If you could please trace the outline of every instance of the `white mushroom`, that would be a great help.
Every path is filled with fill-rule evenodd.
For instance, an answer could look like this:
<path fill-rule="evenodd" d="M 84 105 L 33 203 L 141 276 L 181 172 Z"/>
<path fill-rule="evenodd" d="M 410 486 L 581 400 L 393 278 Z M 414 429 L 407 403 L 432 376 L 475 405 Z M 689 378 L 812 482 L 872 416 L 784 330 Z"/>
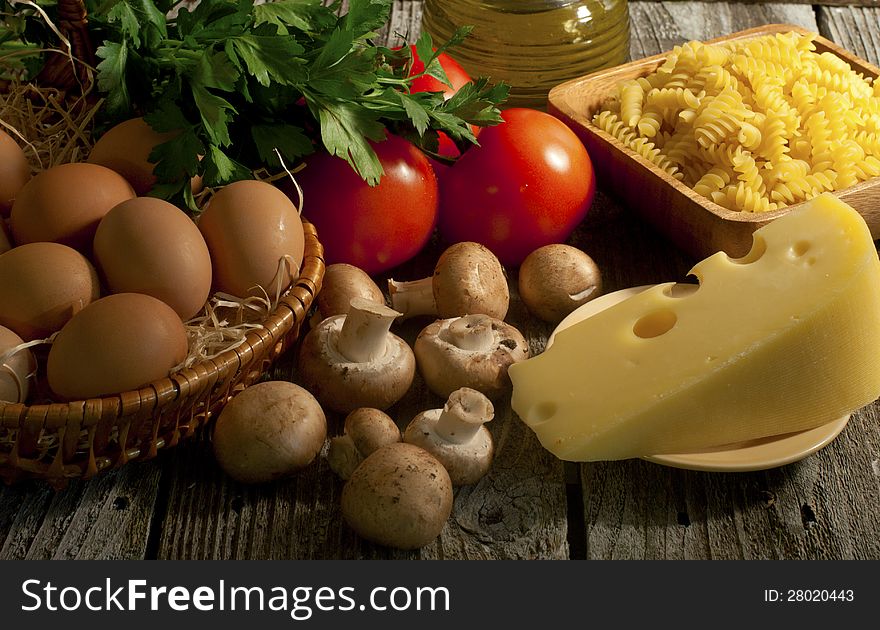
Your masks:
<path fill-rule="evenodd" d="M 453 501 L 452 484 L 448 473 L 437 459 L 424 450 L 411 444 L 395 443 L 383 447 L 371 454 L 357 467 L 343 488 L 341 500 L 342 515 L 350 527 L 361 537 L 382 545 L 405 550 L 422 547 L 433 541 L 441 532 L 452 511 Z"/>
<path fill-rule="evenodd" d="M 509 291 L 503 267 L 495 255 L 483 245 L 473 242 L 461 242 L 451 246 L 443 252 L 438 260 L 432 277 L 402 283 L 389 278 L 388 284 L 393 308 L 401 312 L 405 318 L 420 315 L 431 315 L 447 318 L 477 313 L 481 313 L 503 320 L 509 307 Z"/>
<path fill-rule="evenodd" d="M 400 430 L 391 417 L 378 409 L 362 407 L 354 410 L 346 418 L 344 424 L 344 434 L 331 439 L 327 458 L 331 469 L 344 480 L 348 479 L 356 467 L 369 455 L 379 448 L 391 443 L 400 442 L 402 437 Z"/>
<path fill-rule="evenodd" d="M 492 403 L 481 393 L 468 388 L 461 388 L 450 395 L 443 409 L 428 410 L 416 416 L 404 431 L 404 441 L 425 449 L 437 458 L 447 470 L 454 486 L 474 484 L 488 472 L 494 453 L 494 447 L 491 435 L 484 425 L 495 417 Z"/>
<path fill-rule="evenodd" d="M 580 306 L 602 294 L 602 280 L 600 270 L 592 258 L 582 251 L 574 247 L 562 244 L 552 244 L 537 249 L 526 257 L 519 269 L 518 288 L 521 299 L 532 314 L 545 321 L 552 323 L 558 323 L 570 313 Z"/>
<path fill-rule="evenodd" d="M 311 391 L 324 407 L 340 413 L 348 413 L 359 407 L 370 407 L 385 410 L 402 398 L 411 385 L 415 371 L 415 360 L 411 349 L 401 338 L 389 332 L 391 322 L 401 314 L 383 305 L 361 298 L 353 298 L 348 315 L 337 315 L 324 320 L 305 336 L 299 354 L 299 377 L 304 387 Z"/>
<path fill-rule="evenodd" d="M 458 388 L 467 387 L 477 390 L 494 400 L 498 399 L 510 389 L 511 383 L 507 373 L 510 365 L 529 358 L 529 346 L 524 337 L 515 327 L 486 315 L 468 315 L 463 317 L 435 321 L 423 329 L 415 341 L 414 348 L 418 368 L 428 388 L 439 396 L 447 397 Z"/>
<path fill-rule="evenodd" d="M 327 430 L 326 418 L 319 404 L 309 392 L 295 384 L 284 381 L 266 381 L 247 387 L 233 398 L 223 409 L 216 421 L 212 438 L 214 456 L 223 470 L 235 480 L 245 483 L 262 483 L 294 474 L 311 463 L 323 447 Z"/>

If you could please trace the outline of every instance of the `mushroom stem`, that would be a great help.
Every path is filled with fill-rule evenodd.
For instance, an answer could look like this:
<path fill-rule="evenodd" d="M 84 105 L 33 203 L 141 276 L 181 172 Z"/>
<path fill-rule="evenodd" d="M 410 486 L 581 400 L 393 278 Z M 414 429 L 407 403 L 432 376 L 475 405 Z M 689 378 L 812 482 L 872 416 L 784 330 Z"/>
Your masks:
<path fill-rule="evenodd" d="M 458 318 L 451 323 L 445 333 L 444 338 L 459 349 L 476 352 L 487 351 L 495 346 L 495 336 L 492 327 L 492 318 L 485 315 L 477 314 Z"/>
<path fill-rule="evenodd" d="M 402 313 L 405 318 L 423 315 L 437 315 L 437 310 L 433 290 L 433 276 L 414 281 L 396 281 L 392 279 L 388 279 L 388 287 L 392 305 L 394 309 Z"/>
<path fill-rule="evenodd" d="M 472 440 L 483 424 L 491 420 L 494 416 L 494 409 L 489 399 L 479 392 L 468 388 L 463 388 L 451 393 L 435 425 L 435 433 L 447 442 L 457 444 L 465 444 Z"/>
<path fill-rule="evenodd" d="M 348 360 L 358 363 L 364 363 L 376 360 L 385 354 L 390 327 L 392 322 L 402 314 L 386 306 L 361 298 L 352 298 L 351 303 L 351 308 L 345 319 L 340 331 L 337 342 L 337 349 Z"/>

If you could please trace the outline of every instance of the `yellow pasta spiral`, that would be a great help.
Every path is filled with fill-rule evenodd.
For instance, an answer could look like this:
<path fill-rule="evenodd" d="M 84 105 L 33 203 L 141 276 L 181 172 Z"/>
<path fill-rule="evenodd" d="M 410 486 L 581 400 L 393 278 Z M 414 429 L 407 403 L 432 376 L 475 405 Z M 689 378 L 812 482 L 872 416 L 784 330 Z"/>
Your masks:
<path fill-rule="evenodd" d="M 634 151 L 720 205 L 749 212 L 763 212 L 808 199 L 824 191 L 837 190 L 880 175 L 880 81 L 864 78 L 831 51 L 816 52 L 814 36 L 791 32 L 710 45 L 691 41 L 674 48 L 655 72 L 622 83 L 608 106 L 595 113 L 592 121 Z"/>
<path fill-rule="evenodd" d="M 732 184 L 727 186 L 721 191 L 712 193 L 710 198 L 717 204 L 730 209 L 740 209 L 749 212 L 765 212 L 774 210 L 778 207 L 776 203 L 772 202 L 759 192 L 751 188 L 744 182 L 740 181 L 735 185 Z"/>
<path fill-rule="evenodd" d="M 794 178 L 784 182 L 778 182 L 771 191 L 770 198 L 775 202 L 782 202 L 790 204 L 811 199 L 825 191 L 833 190 L 835 186 L 836 174 L 832 171 L 825 171 L 803 176 L 799 178 Z"/>

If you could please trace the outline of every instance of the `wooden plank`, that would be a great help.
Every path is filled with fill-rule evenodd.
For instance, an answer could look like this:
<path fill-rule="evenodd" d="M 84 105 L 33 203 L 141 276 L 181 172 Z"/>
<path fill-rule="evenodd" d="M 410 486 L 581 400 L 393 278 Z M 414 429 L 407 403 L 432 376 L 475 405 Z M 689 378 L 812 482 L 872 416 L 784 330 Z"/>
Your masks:
<path fill-rule="evenodd" d="M 772 558 L 880 558 L 880 432 L 877 420 L 880 404 L 876 403 L 856 414 L 840 437 L 830 446 L 802 462 L 764 472 L 734 474 L 704 473 L 672 469 L 641 461 L 586 464 L 581 467 L 585 523 L 583 544 L 589 558 L 615 559 Z M 597 260 L 605 275 L 608 290 L 684 277 L 693 260 L 688 260 L 626 211 L 615 211 L 615 204 L 600 195 L 596 212 L 575 235 L 575 242 Z"/>
<path fill-rule="evenodd" d="M 589 557 L 608 559 L 880 559 L 880 516 L 878 480 L 878 405 L 874 405 L 855 415 L 845 431 L 831 446 L 804 460 L 778 469 L 752 473 L 708 473 L 667 469 L 647 462 L 633 461 L 584 465 L 585 510 L 587 517 Z"/>
<path fill-rule="evenodd" d="M 344 523 L 338 504 L 343 483 L 328 468 L 324 455 L 293 479 L 263 486 L 245 486 L 229 480 L 216 466 L 207 442 L 182 446 L 168 462 L 169 490 L 167 508 L 161 516 L 158 558 L 346 559 L 361 558 L 456 558 L 471 559 L 568 558 L 564 467 L 541 448 L 532 433 L 511 412 L 508 404 L 496 404 L 496 416 L 489 426 L 496 444 L 496 456 L 490 474 L 474 486 L 457 489 L 452 517 L 436 542 L 416 552 L 397 552 L 361 541 Z M 418 375 L 409 394 L 388 412 L 402 429 L 421 410 L 443 406 L 443 400 L 428 391 Z M 530 319 L 520 301 L 514 297 L 508 320 L 522 324 L 522 332 L 536 342 L 533 351 L 542 350 L 549 328 Z M 437 244 L 398 272 L 402 279 L 414 279 L 428 274 L 441 249 Z M 411 343 L 428 320 L 423 318 L 396 325 L 394 331 Z M 276 366 L 273 377 L 295 380 L 295 358 L 292 352 Z M 341 417 L 330 415 L 331 436 L 341 431 Z"/>
<path fill-rule="evenodd" d="M 0 489 L 0 558 L 140 558 L 155 553 L 162 558 L 423 557 L 567 558 L 564 485 L 561 465 L 544 454 L 522 424 L 515 420 L 507 407 L 500 406 L 492 428 L 500 449 L 492 474 L 475 488 L 462 489 L 457 492 L 454 516 L 439 542 L 417 554 L 400 554 L 361 543 L 342 523 L 337 502 L 341 486 L 322 460 L 295 480 L 258 488 L 247 488 L 230 483 L 215 466 L 208 447 L 204 442 L 182 446 L 161 455 L 155 463 L 127 466 L 122 470 L 86 483 L 74 483 L 60 494 L 34 483 Z M 418 34 L 421 3 L 397 1 L 386 36 L 393 45 L 397 33 Z M 400 424 L 407 422 L 416 411 L 442 403 L 420 386 L 398 408 Z M 160 524 L 156 540 L 149 539 L 153 509 Z M 425 261 L 409 268 L 416 275 L 429 273 L 429 264 Z M 279 366 L 279 376 L 291 377 L 290 362 Z M 164 474 L 169 489 L 160 491 L 160 478 Z M 409 334 L 413 339 L 418 330 L 410 326 Z"/>
<path fill-rule="evenodd" d="M 437 543 L 415 553 L 393 552 L 360 541 L 343 523 L 337 507 L 341 485 L 321 460 L 293 480 L 262 487 L 247 487 L 232 483 L 217 469 L 206 442 L 184 445 L 147 464 L 135 464 L 87 483 L 74 483 L 62 493 L 31 483 L 0 489 L 0 558 L 414 558 L 567 558 L 565 481 L 561 464 L 544 453 L 526 427 L 503 405 L 491 426 L 500 451 L 491 475 L 475 487 L 458 490 L 452 518 Z M 803 462 L 768 472 L 728 475 L 679 471 L 639 461 L 582 466 L 580 476 L 583 494 L 583 539 L 571 543 L 590 558 L 880 558 L 880 437 L 876 404 L 858 415 L 833 445 Z M 683 277 L 693 262 L 672 248 L 660 237 L 601 192 L 587 221 L 578 229 L 573 241 L 595 257 L 604 270 L 607 290 Z M 789 22 L 817 29 L 810 6 L 677 2 L 633 2 L 633 57 L 661 52 L 690 39 L 703 39 L 766 22 Z M 879 28 L 875 9 L 818 9 L 821 33 L 877 64 Z M 421 2 L 396 0 L 392 22 L 383 35 L 392 44 L 400 43 L 397 33 L 417 34 Z M 419 385 L 393 412 L 401 425 L 418 410 L 441 402 Z M 549 330 L 540 323 L 525 330 L 538 352 Z M 515 301 L 511 318 L 520 323 L 527 321 L 521 305 Z M 290 357 L 275 375 L 294 379 Z M 427 258 L 412 264 L 413 277 L 429 269 Z M 412 338 L 418 327 L 411 325 L 404 333 Z"/>
<path fill-rule="evenodd" d="M 338 507 L 342 484 L 329 469 L 323 457 L 295 478 L 262 487 L 247 487 L 230 481 L 217 468 L 206 443 L 183 446 L 168 463 L 169 494 L 162 520 L 157 554 L 159 558 L 564 558 L 568 557 L 565 486 L 562 466 L 540 448 L 531 432 L 512 414 L 507 404 L 496 405 L 496 419 L 489 425 L 498 448 L 491 473 L 475 486 L 457 490 L 453 515 L 437 542 L 419 551 L 406 553 L 386 549 L 360 541 L 344 524 Z M 383 43 L 395 46 L 419 36 L 422 3 L 395 0 L 391 21 L 381 35 Z M 402 428 L 418 411 L 443 405 L 443 401 L 429 392 L 418 376 L 409 394 L 389 412 Z M 397 272 L 402 280 L 428 276 L 441 249 L 436 242 L 425 253 Z M 293 352 L 277 365 L 273 377 L 296 380 Z M 549 328 L 532 322 L 522 331 L 536 340 L 534 351 L 541 350 Z M 395 331 L 412 343 L 425 320 L 395 326 Z M 509 319 L 516 324 L 529 322 L 523 305 L 514 297 Z M 341 418 L 330 417 L 331 435 L 340 432 Z"/>
<path fill-rule="evenodd" d="M 155 462 L 131 464 L 87 482 L 74 481 L 65 490 L 56 492 L 43 483 L 27 482 L 0 489 L 0 559 L 142 559 L 146 557 L 148 537 L 159 486 L 160 466 Z"/>
<path fill-rule="evenodd" d="M 819 30 L 821 34 L 854 53 L 858 56 L 876 65 L 880 63 L 880 8 L 834 7 L 817 7 L 817 19 Z"/>
<path fill-rule="evenodd" d="M 762 3 L 758 4 L 722 2 L 708 3 L 683 1 L 677 2 L 651 2 L 639 1 L 630 3 L 631 29 L 631 58 L 636 59 L 664 52 L 689 40 L 707 40 L 748 28 L 771 23 L 789 23 L 813 30 L 818 30 L 812 6 L 795 4 Z"/>
<path fill-rule="evenodd" d="M 844 432 L 833 444 L 808 459 L 777 469 L 752 473 L 707 473 L 670 469 L 639 460 L 582 465 L 586 552 L 588 558 L 665 559 L 715 558 L 739 559 L 770 558 L 880 558 L 878 531 L 880 520 L 880 434 L 877 423 L 878 403 L 856 413 Z M 767 22 L 789 22 L 815 30 L 876 62 L 878 29 L 875 10 L 820 8 L 817 26 L 812 9 L 806 6 L 633 2 L 633 55 L 639 56 L 657 53 L 688 39 L 704 39 Z M 620 220 L 597 230 L 590 253 L 604 260 L 603 269 L 621 269 L 610 289 L 677 277 L 682 271 L 681 261 L 667 261 L 663 244 L 624 212 Z M 645 257 L 637 274 L 630 257 L 640 254 Z"/>
<path fill-rule="evenodd" d="M 813 5 L 838 6 L 876 6 L 876 0 L 820 0 L 816 1 L 810 0 L 787 0 L 787 4 Z M 765 4 L 760 0 L 735 0 L 740 4 Z M 702 0 L 706 3 L 728 3 L 730 0 Z M 680 0 L 666 0 L 673 2 Z"/>
<path fill-rule="evenodd" d="M 382 30 L 381 35 L 384 44 L 390 46 L 399 46 L 408 41 L 414 43 L 421 31 L 421 19 L 423 2 L 419 0 L 394 0 L 391 17 L 386 27 Z"/>

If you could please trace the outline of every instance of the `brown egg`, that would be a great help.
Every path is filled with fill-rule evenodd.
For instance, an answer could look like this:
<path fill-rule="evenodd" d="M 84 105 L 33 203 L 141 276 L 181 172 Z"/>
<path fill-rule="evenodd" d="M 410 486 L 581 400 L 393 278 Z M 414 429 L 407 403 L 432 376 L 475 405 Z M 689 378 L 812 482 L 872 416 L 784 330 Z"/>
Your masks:
<path fill-rule="evenodd" d="M 10 238 L 8 233 L 8 229 L 4 220 L 0 217 L 0 254 L 4 253 L 10 250 L 13 246 Z"/>
<path fill-rule="evenodd" d="M 0 325 L 0 401 L 15 403 L 24 402 L 28 396 L 31 376 L 34 372 L 36 365 L 34 357 L 30 350 L 22 349 L 9 356 L 5 356 L 7 352 L 23 343 L 22 339 L 12 331 Z"/>
<path fill-rule="evenodd" d="M 91 264 L 82 254 L 71 248 L 57 243 L 32 243 L 16 247 L 0 256 L 0 324 L 11 329 L 24 339 L 29 340 L 47 337 L 58 330 L 75 314 L 100 296 L 100 286 L 96 271 Z"/>
<path fill-rule="evenodd" d="M 102 298 L 89 305 L 68 322 L 55 339 L 48 356 L 47 375 L 50 388 L 57 395 L 65 399 L 82 399 L 113 394 L 136 389 L 168 375 L 171 370 L 185 359 L 188 350 L 186 331 L 179 317 L 168 305 L 153 297 L 135 293 L 121 293 Z"/>
<path fill-rule="evenodd" d="M 173 132 L 156 132 L 140 117 L 121 122 L 110 129 L 100 137 L 90 152 L 87 162 L 104 166 L 122 175 L 131 185 L 138 196 L 144 196 L 150 191 L 157 179 L 153 173 L 155 164 L 148 159 L 155 147 L 174 138 L 179 133 Z M 202 189 L 202 178 L 197 176 L 192 179 L 192 189 L 195 194 Z"/>
<path fill-rule="evenodd" d="M 31 168 L 23 151 L 16 141 L 0 128 L 0 217 L 8 216 L 14 200 L 19 191 L 31 177 Z"/>
<path fill-rule="evenodd" d="M 189 319 L 201 310 L 208 298 L 212 281 L 211 260 L 207 246 L 197 226 L 183 211 L 166 201 L 149 197 L 139 197 L 125 201 L 111 209 L 100 223 L 95 236 L 93 249 L 95 261 L 107 287 L 114 293 L 129 292 L 143 293 L 158 298 L 173 308 L 183 320 Z"/>
<path fill-rule="evenodd" d="M 122 176 L 103 166 L 84 163 L 69 163 L 53 167 L 36 175 L 21 189 L 13 205 L 11 215 L 11 227 L 14 240 L 19 244 L 43 241 L 59 242 L 85 252 L 89 251 L 98 223 L 112 207 L 125 200 L 135 196 L 132 188 Z"/>
<path fill-rule="evenodd" d="M 160 133 L 155 131 L 141 118 L 134 118 L 120 123 L 110 129 L 99 138 L 90 152 L 87 162 L 104 166 L 120 174 L 131 184 L 137 195 L 145 195 L 157 181 L 153 173 L 154 165 L 149 159 L 149 155 L 156 146 L 172 139 L 177 134 L 170 132 Z"/>
<path fill-rule="evenodd" d="M 273 298 L 278 284 L 284 289 L 297 277 L 304 253 L 304 232 L 297 209 L 285 194 L 270 184 L 253 180 L 243 180 L 226 186 L 214 195 L 199 221 L 199 226 L 210 250 L 214 276 L 215 289 L 240 297 L 263 294 L 255 286 L 260 285 Z M 282 268 L 283 276 L 278 276 L 281 261 L 285 256 L 289 257 L 293 276 L 286 268 Z"/>

